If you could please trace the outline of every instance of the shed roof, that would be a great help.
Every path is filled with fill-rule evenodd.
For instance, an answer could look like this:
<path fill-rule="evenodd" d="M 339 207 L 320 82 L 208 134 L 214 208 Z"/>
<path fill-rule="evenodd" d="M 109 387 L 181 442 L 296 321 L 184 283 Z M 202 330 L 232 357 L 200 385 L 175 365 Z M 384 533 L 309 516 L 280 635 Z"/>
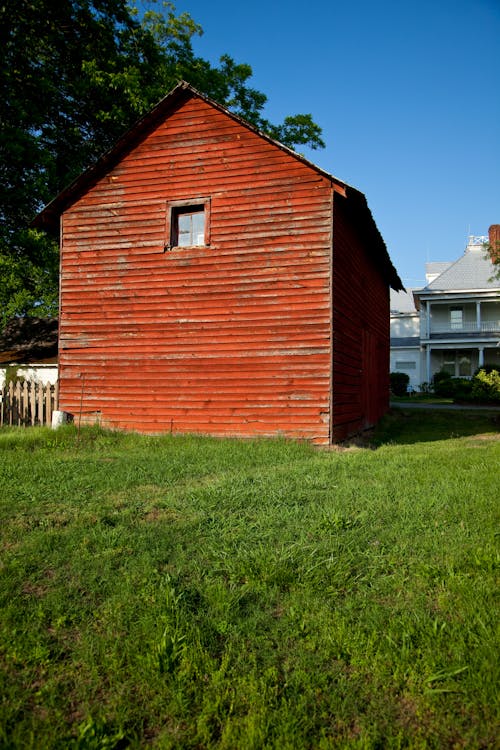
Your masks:
<path fill-rule="evenodd" d="M 58 352 L 58 319 L 40 318 L 25 317 L 11 319 L 0 336 L 0 364 L 7 365 L 12 363 L 19 364 L 28 364 L 50 362 L 56 361 Z"/>
<path fill-rule="evenodd" d="M 179 107 L 193 97 L 198 97 L 266 140 L 330 180 L 338 193 L 346 198 L 348 207 L 355 216 L 358 230 L 373 254 L 389 285 L 397 291 L 403 289 L 403 285 L 391 261 L 384 241 L 377 227 L 369 208 L 364 194 L 327 172 L 286 146 L 274 140 L 261 131 L 213 100 L 198 91 L 185 81 L 182 81 L 149 112 L 140 119 L 93 165 L 86 170 L 51 201 L 33 220 L 32 226 L 57 234 L 60 215 L 76 201 L 110 170 L 157 126 Z"/>

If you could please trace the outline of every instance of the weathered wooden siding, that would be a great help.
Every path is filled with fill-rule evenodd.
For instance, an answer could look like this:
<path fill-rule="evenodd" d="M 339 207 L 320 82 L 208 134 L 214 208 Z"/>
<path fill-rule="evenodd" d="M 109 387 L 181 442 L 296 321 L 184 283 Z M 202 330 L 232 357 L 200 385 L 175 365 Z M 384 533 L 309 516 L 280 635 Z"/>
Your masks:
<path fill-rule="evenodd" d="M 62 216 L 62 265 L 60 331 L 60 409 L 84 416 L 100 410 L 102 424 L 146 432 L 185 431 L 241 436 L 281 434 L 329 442 L 330 326 L 331 181 L 202 100 L 193 98 L 182 105 Z M 165 251 L 167 201 L 209 197 L 211 201 L 210 246 Z M 150 392 L 144 399 L 145 381 Z"/>
<path fill-rule="evenodd" d="M 332 356 L 332 440 L 337 441 L 374 425 L 387 410 L 389 395 L 389 289 L 370 254 L 370 249 L 360 237 L 358 229 L 344 198 L 335 195 L 334 208 L 332 295 L 333 339 Z"/>

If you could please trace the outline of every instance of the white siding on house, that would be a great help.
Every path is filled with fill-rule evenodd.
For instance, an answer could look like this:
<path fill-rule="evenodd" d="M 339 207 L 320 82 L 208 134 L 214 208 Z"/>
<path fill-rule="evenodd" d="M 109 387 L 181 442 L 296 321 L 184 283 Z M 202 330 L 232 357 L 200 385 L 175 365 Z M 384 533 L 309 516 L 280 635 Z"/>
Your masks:
<path fill-rule="evenodd" d="M 390 331 L 391 339 L 395 338 L 410 337 L 419 337 L 419 316 L 416 312 L 415 314 L 397 314 L 391 316 L 390 327 Z"/>
<path fill-rule="evenodd" d="M 390 360 L 390 372 L 405 372 L 409 377 L 409 386 L 415 390 L 419 390 L 422 381 L 421 374 L 420 329 L 420 316 L 415 307 L 412 293 L 410 289 L 408 292 L 391 293 L 390 339 L 391 343 Z"/>
<path fill-rule="evenodd" d="M 452 264 L 429 264 L 427 277 L 428 285 L 422 289 L 414 291 L 414 296 L 419 302 L 421 320 L 420 331 L 423 359 L 422 370 L 423 380 L 431 380 L 438 370 L 444 369 L 456 377 L 471 377 L 479 366 L 488 365 L 500 368 L 500 283 L 484 250 L 484 237 L 470 237 L 465 253 Z"/>
<path fill-rule="evenodd" d="M 58 378 L 58 366 L 55 364 L 34 364 L 32 365 L 18 365 L 16 373 L 16 377 L 20 379 L 24 379 L 30 382 L 34 381 L 43 385 L 56 383 Z M 0 369 L 0 387 L 3 387 L 5 383 L 6 368 L 4 367 Z M 12 371 L 14 366 L 12 366 L 8 369 Z"/>
<path fill-rule="evenodd" d="M 421 362 L 420 347 L 394 348 L 391 347 L 390 362 L 390 368 L 391 372 L 401 372 L 406 373 L 409 377 L 409 385 L 416 390 L 420 390 L 421 380 Z"/>

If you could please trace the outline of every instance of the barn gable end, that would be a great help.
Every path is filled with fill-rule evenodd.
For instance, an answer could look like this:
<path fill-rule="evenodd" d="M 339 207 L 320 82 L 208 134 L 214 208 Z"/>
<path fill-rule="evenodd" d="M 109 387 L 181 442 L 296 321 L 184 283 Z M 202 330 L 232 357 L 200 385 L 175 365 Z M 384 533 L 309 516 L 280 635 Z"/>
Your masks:
<path fill-rule="evenodd" d="M 184 85 L 180 93 L 141 123 L 92 169 L 47 207 L 38 220 L 40 226 L 61 215 L 60 406 L 84 421 L 99 415 L 103 425 L 146 432 L 194 432 L 233 436 L 284 435 L 326 444 L 375 420 L 387 406 L 384 376 L 380 376 L 376 407 L 355 365 L 356 356 L 371 362 L 370 380 L 388 358 L 388 284 L 399 280 L 383 250 L 364 239 L 372 215 L 360 213 L 354 232 L 352 212 L 360 195 Z M 354 309 L 363 296 L 348 287 L 348 275 L 369 274 L 374 292 L 371 313 Z M 346 408 L 344 402 L 350 399 L 360 407 Z M 387 297 L 387 331 L 383 326 Z M 373 346 L 377 352 L 378 365 L 373 362 Z"/>

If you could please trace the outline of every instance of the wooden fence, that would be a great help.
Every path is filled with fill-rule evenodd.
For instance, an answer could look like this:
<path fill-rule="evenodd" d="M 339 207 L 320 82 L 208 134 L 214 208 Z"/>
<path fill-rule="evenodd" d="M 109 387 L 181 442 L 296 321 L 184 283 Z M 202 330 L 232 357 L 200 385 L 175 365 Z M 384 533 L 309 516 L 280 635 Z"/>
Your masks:
<path fill-rule="evenodd" d="M 0 390 L 0 426 L 10 426 L 51 425 L 52 419 L 52 412 L 57 409 L 58 401 L 58 384 L 53 385 L 49 384 L 43 385 L 39 383 L 23 381 L 17 381 L 9 383 Z"/>

